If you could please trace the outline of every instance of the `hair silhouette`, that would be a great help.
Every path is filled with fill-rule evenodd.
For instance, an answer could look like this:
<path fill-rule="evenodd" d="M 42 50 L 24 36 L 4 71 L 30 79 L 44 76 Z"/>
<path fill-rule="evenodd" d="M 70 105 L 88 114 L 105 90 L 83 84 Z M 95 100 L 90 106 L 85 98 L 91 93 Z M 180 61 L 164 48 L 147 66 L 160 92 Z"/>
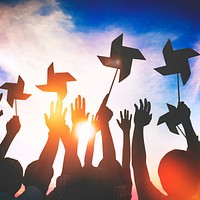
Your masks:
<path fill-rule="evenodd" d="M 146 153 L 144 139 L 144 127 L 150 123 L 152 116 L 150 113 L 151 109 L 151 104 L 145 98 L 144 103 L 141 99 L 139 108 L 135 103 L 135 113 L 134 120 L 135 124 L 132 147 L 132 163 L 134 171 L 134 175 L 137 192 L 139 200 L 149 199 L 153 200 L 167 198 L 165 199 L 170 199 L 187 200 L 191 199 L 197 194 L 200 177 L 199 168 L 200 164 L 198 156 L 199 154 L 197 138 L 192 127 L 190 119 L 190 111 L 187 107 L 183 102 L 179 102 L 176 112 L 179 113 L 176 115 L 183 124 L 184 129 L 186 133 L 186 137 L 188 145 L 187 151 L 183 150 L 178 150 L 176 149 L 169 152 L 162 158 L 160 162 L 158 171 L 161 182 L 163 189 L 167 192 L 167 196 L 161 193 L 153 184 L 150 179 L 146 161 Z M 191 144 L 195 144 L 197 146 L 195 148 L 191 148 Z"/>
<path fill-rule="evenodd" d="M 0 159 L 0 190 L 1 192 L 5 192 L 11 195 L 12 197 L 20 188 L 22 183 L 23 175 L 23 170 L 21 164 L 17 160 L 10 158 L 2 158 L 4 159 Z"/>

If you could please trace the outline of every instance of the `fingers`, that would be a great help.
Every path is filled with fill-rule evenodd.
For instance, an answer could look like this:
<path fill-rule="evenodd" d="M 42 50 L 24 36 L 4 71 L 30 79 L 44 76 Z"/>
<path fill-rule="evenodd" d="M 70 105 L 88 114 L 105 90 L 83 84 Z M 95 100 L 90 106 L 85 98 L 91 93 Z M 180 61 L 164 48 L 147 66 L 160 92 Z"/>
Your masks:
<path fill-rule="evenodd" d="M 75 99 L 75 110 L 79 109 L 78 108 L 78 101 L 79 95 L 78 98 Z"/>
<path fill-rule="evenodd" d="M 85 117 L 87 121 L 88 118 L 90 113 L 87 113 Z"/>
<path fill-rule="evenodd" d="M 48 116 L 45 112 L 44 114 L 44 116 L 46 123 L 49 119 Z"/>
<path fill-rule="evenodd" d="M 148 103 L 147 107 L 147 111 L 149 115 L 150 112 L 151 110 L 151 103 L 148 101 L 147 105 Z M 151 115 L 152 115 L 152 114 L 151 113 Z"/>
<path fill-rule="evenodd" d="M 65 120 L 65 118 L 67 112 L 67 108 L 65 108 L 63 112 L 62 116 Z"/>
<path fill-rule="evenodd" d="M 128 119 L 129 111 L 125 109 L 124 112 L 124 119 Z"/>
<path fill-rule="evenodd" d="M 54 115 L 54 102 L 52 101 L 50 105 L 50 116 Z"/>
<path fill-rule="evenodd" d="M 134 104 L 135 109 L 135 113 L 136 112 L 139 110 L 137 104 Z"/>
<path fill-rule="evenodd" d="M 56 115 L 61 115 L 62 111 L 63 104 L 61 104 L 63 103 L 58 100 L 56 103 L 55 112 Z"/>
<path fill-rule="evenodd" d="M 147 99 L 145 97 L 144 102 L 144 110 L 147 111 L 148 107 Z"/>
<path fill-rule="evenodd" d="M 86 108 L 85 102 L 85 98 L 83 98 L 82 101 L 82 108 L 85 112 L 85 106 Z M 81 102 L 80 101 L 80 103 L 81 103 Z"/>
<path fill-rule="evenodd" d="M 54 116 L 65 118 L 67 111 L 67 107 L 66 109 L 65 107 L 63 111 L 63 104 L 59 99 L 56 103 L 55 109 L 54 106 L 54 102 L 52 101 L 50 105 L 50 118 L 52 117 L 56 117 Z M 45 112 L 44 116 L 45 114 L 45 120 L 48 119 L 48 116 Z M 73 104 L 71 104 L 71 109 L 73 109 Z"/>
<path fill-rule="evenodd" d="M 141 98 L 139 101 L 140 105 L 140 106 L 139 110 L 143 110 L 149 113 L 150 113 L 151 107 L 151 103 L 148 101 L 147 101 L 146 97 L 144 100 L 144 104 Z M 136 109 L 137 111 L 138 109 L 138 107 L 135 103 L 134 105 Z"/>
<path fill-rule="evenodd" d="M 123 114 L 121 110 L 120 113 L 120 118 L 123 119 Z"/>
<path fill-rule="evenodd" d="M 121 124 L 119 120 L 117 118 L 116 120 L 118 125 L 121 126 Z"/>
<path fill-rule="evenodd" d="M 147 101 L 146 97 L 144 100 L 144 110 L 148 113 L 150 113 L 151 107 L 151 105 L 149 101 Z"/>
<path fill-rule="evenodd" d="M 125 119 L 123 120 L 129 120 L 129 122 L 132 118 L 132 114 L 131 113 L 129 117 L 129 110 L 124 109 L 124 117 L 121 110 L 120 113 L 121 120 Z"/>
<path fill-rule="evenodd" d="M 143 110 L 143 103 L 141 99 L 139 100 L 140 104 L 140 110 Z"/>
<path fill-rule="evenodd" d="M 132 119 L 132 115 L 131 113 L 129 120 L 130 122 Z"/>
<path fill-rule="evenodd" d="M 81 110 L 85 111 L 86 106 L 85 99 L 86 98 L 81 98 L 81 95 L 77 95 L 79 96 L 75 99 L 74 107 L 74 110 Z M 72 104 L 71 108 L 73 108 L 72 106 L 74 105 Z"/>

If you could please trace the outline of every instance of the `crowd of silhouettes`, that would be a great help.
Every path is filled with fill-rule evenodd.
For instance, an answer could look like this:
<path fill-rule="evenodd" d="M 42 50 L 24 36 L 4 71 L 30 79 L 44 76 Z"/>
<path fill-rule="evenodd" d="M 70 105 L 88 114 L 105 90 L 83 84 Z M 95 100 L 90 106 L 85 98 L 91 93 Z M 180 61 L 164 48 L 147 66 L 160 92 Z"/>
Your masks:
<path fill-rule="evenodd" d="M 13 140 L 21 128 L 19 117 L 15 116 L 7 122 L 6 128 L 7 132 L 3 140 L 0 145 L 0 200 L 20 199 L 21 200 L 130 200 L 132 195 L 132 183 L 131 170 L 133 170 L 135 184 L 139 200 L 160 200 L 164 199 L 175 200 L 182 200 L 199 199 L 198 194 L 198 189 L 200 178 L 199 160 L 200 146 L 197 135 L 194 132 L 190 118 L 190 109 L 183 102 L 179 102 L 177 109 L 178 117 L 180 117 L 185 131 L 188 148 L 184 150 L 176 149 L 169 152 L 161 159 L 158 170 L 161 183 L 166 194 L 161 193 L 151 182 L 147 166 L 145 145 L 144 138 L 144 127 L 148 125 L 152 118 L 150 102 L 145 99 L 140 101 L 139 105 L 135 104 L 135 110 L 134 117 L 130 114 L 128 110 L 120 111 L 120 118 L 116 121 L 123 133 L 122 164 L 116 158 L 116 154 L 111 132 L 109 126 L 113 113 L 106 105 L 108 95 L 106 95 L 96 115 L 92 117 L 91 125 L 94 127 L 91 131 L 92 137 L 88 142 L 84 159 L 84 166 L 82 166 L 77 152 L 78 148 L 78 144 L 77 129 L 80 122 L 87 122 L 90 114 L 86 112 L 86 106 L 85 99 L 79 95 L 71 105 L 71 117 L 72 125 L 71 129 L 66 123 L 65 119 L 67 111 L 62 102 L 58 100 L 55 105 L 52 101 L 50 108 L 50 115 L 44 114 L 46 124 L 49 130 L 47 142 L 37 160 L 30 163 L 23 173 L 22 167 L 19 161 L 12 158 L 6 158 L 5 156 Z M 53 164 L 58 150 L 59 142 L 63 142 L 65 152 L 61 175 L 56 179 L 56 187 L 47 195 L 48 188 L 54 173 Z M 95 140 L 97 131 L 101 131 L 102 141 L 103 157 L 97 167 L 92 166 Z M 25 191 L 16 198 L 15 195 L 23 183 L 25 187 Z M 130 135 L 131 125 L 134 127 L 132 143 L 132 149 L 131 146 Z"/>

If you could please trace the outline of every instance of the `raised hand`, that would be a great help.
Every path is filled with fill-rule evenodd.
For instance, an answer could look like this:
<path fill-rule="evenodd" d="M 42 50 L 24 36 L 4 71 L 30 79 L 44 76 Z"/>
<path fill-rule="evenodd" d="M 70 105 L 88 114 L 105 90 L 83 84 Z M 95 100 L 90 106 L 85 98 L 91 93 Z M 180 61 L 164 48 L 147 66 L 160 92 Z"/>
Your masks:
<path fill-rule="evenodd" d="M 195 132 L 191 121 L 190 118 L 191 111 L 190 110 L 187 105 L 183 102 L 179 102 L 178 104 L 177 111 L 177 116 L 182 124 L 182 125 L 184 129 L 185 135 L 187 142 L 188 147 L 187 150 L 192 152 L 196 155 L 199 156 L 200 152 L 200 142 L 198 141 L 198 137 Z"/>
<path fill-rule="evenodd" d="M 13 116 L 7 123 L 6 125 L 7 135 L 13 138 L 14 138 L 19 131 L 21 127 L 20 120 L 19 122 L 19 117 L 17 116 Z"/>
<path fill-rule="evenodd" d="M 143 103 L 141 99 L 140 100 L 140 108 L 135 104 L 134 103 L 135 109 L 135 113 L 134 120 L 135 124 L 140 126 L 143 127 L 149 124 L 152 118 L 152 114 L 150 114 L 151 106 L 150 102 L 145 98 Z"/>
<path fill-rule="evenodd" d="M 7 132 L 6 135 L 2 141 L 0 145 L 0 158 L 4 158 L 13 140 L 19 131 L 21 127 L 20 123 L 19 118 L 18 116 L 14 116 L 7 122 L 6 127 Z"/>
<path fill-rule="evenodd" d="M 122 129 L 123 133 L 130 133 L 131 123 L 132 118 L 132 114 L 129 115 L 129 111 L 125 109 L 124 108 L 124 116 L 122 111 L 120 111 L 120 116 L 121 120 L 120 122 L 117 118 L 117 122 L 120 128 Z"/>
<path fill-rule="evenodd" d="M 97 115 L 96 114 L 95 118 L 93 114 L 92 117 L 91 125 L 94 131 L 94 133 L 97 133 L 100 129 L 100 123 Z"/>
<path fill-rule="evenodd" d="M 179 102 L 178 105 L 177 110 L 178 116 L 181 122 L 182 122 L 189 119 L 190 117 L 191 112 L 187 105 L 183 102 Z"/>
<path fill-rule="evenodd" d="M 57 102 L 54 110 L 54 102 L 51 102 L 50 109 L 50 116 L 48 117 L 49 116 L 45 113 L 44 115 L 46 124 L 50 131 L 57 132 L 57 133 L 61 133 L 66 130 L 65 119 L 66 114 L 67 110 L 67 108 L 66 107 L 63 112 L 63 106 L 63 105 L 61 101 L 57 101 Z"/>
<path fill-rule="evenodd" d="M 100 121 L 101 122 L 105 123 L 109 122 L 113 115 L 113 113 L 106 105 L 109 95 L 108 93 L 104 98 L 98 112 L 97 111 L 97 116 Z"/>
<path fill-rule="evenodd" d="M 73 125 L 74 125 L 78 124 L 82 122 L 86 122 L 88 119 L 89 113 L 86 114 L 85 107 L 85 98 L 82 98 L 82 100 L 80 95 L 78 95 L 78 96 L 75 100 L 75 104 L 71 103 L 71 117 Z"/>

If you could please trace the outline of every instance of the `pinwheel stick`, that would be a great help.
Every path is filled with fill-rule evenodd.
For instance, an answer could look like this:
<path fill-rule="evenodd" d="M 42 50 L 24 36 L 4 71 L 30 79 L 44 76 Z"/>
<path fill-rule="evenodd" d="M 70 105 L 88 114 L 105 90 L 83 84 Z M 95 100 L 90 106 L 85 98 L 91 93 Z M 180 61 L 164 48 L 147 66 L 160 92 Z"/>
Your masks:
<path fill-rule="evenodd" d="M 109 90 L 108 96 L 109 95 L 110 96 L 111 91 L 113 87 L 113 85 L 117 75 L 119 69 L 117 69 L 114 76 L 111 86 Z"/>
<path fill-rule="evenodd" d="M 177 72 L 177 82 L 178 96 L 178 102 L 180 102 L 180 89 L 179 78 L 179 74 Z"/>
<path fill-rule="evenodd" d="M 184 137 L 186 138 L 186 135 L 185 134 L 179 126 L 177 124 L 177 127 Z"/>
<path fill-rule="evenodd" d="M 15 113 L 17 117 L 17 100 L 15 98 Z"/>

